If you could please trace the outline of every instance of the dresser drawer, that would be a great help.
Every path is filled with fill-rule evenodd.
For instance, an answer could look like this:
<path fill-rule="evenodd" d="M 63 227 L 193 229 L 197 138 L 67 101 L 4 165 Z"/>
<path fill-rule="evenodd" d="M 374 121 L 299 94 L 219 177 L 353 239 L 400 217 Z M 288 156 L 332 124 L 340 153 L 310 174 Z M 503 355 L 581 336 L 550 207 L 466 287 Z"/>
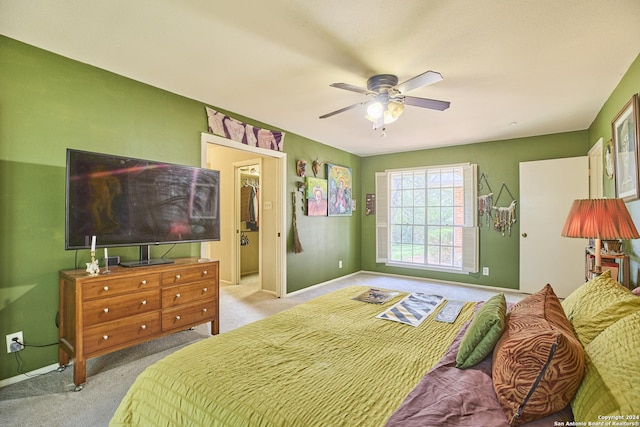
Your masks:
<path fill-rule="evenodd" d="M 131 276 L 121 277 L 109 277 L 106 275 L 102 278 L 88 282 L 83 284 L 83 299 L 85 300 L 129 293 L 131 292 L 153 288 L 158 288 L 160 283 L 160 273 L 148 273 Z"/>
<path fill-rule="evenodd" d="M 132 345 L 134 341 L 142 341 L 155 335 L 161 331 L 161 320 L 160 312 L 157 311 L 97 325 L 91 327 L 85 328 L 83 337 L 84 339 L 84 354 L 90 356 L 107 351 L 112 348 L 124 344 Z"/>
<path fill-rule="evenodd" d="M 160 289 L 156 289 L 111 297 L 93 300 L 84 303 L 83 308 L 83 318 L 85 327 L 91 326 L 97 324 L 119 319 L 160 309 Z"/>
<path fill-rule="evenodd" d="M 162 307 L 165 308 L 197 302 L 204 299 L 216 298 L 216 291 L 215 282 L 207 281 L 199 281 L 201 282 L 192 283 L 179 286 L 173 286 L 162 289 Z"/>
<path fill-rule="evenodd" d="M 174 329 L 184 329 L 199 324 L 211 321 L 215 321 L 216 307 L 216 300 L 208 300 L 197 304 L 180 306 L 162 311 L 162 332 Z"/>
<path fill-rule="evenodd" d="M 197 281 L 203 280 L 204 279 L 217 280 L 217 272 L 216 265 L 214 264 L 205 263 L 196 267 L 192 267 L 177 269 L 171 272 L 166 272 L 162 274 L 162 285 L 165 286 L 175 285 Z"/>

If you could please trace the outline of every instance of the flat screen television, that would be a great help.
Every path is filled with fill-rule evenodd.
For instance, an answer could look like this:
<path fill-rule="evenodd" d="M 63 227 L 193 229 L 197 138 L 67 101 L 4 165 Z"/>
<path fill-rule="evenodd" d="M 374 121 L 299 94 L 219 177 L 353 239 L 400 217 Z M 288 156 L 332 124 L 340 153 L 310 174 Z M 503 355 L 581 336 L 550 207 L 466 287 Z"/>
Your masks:
<path fill-rule="evenodd" d="M 71 149 L 67 149 L 66 182 L 65 249 L 90 249 L 92 236 L 96 235 L 96 247 L 140 246 L 140 261 L 120 264 L 128 266 L 173 262 L 167 259 L 149 260 L 149 245 L 172 243 L 184 243 L 220 240 L 219 200 L 220 190 L 220 180 L 219 171 L 167 163 Z"/>

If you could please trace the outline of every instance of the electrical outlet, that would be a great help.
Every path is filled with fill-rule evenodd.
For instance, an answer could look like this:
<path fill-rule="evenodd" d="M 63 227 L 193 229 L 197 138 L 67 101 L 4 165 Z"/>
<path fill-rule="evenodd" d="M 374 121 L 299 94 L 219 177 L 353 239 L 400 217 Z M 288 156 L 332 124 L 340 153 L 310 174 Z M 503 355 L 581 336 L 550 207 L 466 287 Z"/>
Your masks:
<path fill-rule="evenodd" d="M 24 348 L 23 331 L 18 332 L 6 335 L 7 349 L 7 353 L 18 352 Z M 17 338 L 17 342 L 13 340 Z"/>
<path fill-rule="evenodd" d="M 341 269 L 343 267 L 342 260 L 339 260 L 338 267 L 339 268 Z"/>
<path fill-rule="evenodd" d="M 482 274 L 486 276 L 489 276 L 489 267 L 483 267 L 483 269 Z"/>

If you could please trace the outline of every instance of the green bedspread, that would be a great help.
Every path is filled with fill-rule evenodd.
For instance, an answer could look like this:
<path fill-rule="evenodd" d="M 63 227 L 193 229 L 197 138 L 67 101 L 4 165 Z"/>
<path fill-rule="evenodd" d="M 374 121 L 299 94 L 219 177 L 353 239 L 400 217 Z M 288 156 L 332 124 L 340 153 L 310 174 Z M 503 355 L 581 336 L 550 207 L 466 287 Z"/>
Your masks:
<path fill-rule="evenodd" d="M 454 325 L 433 320 L 443 304 L 418 327 L 374 317 L 404 297 L 404 293 L 383 305 L 370 304 L 350 299 L 368 288 L 357 286 L 336 291 L 270 317 L 196 343 L 176 352 L 147 368 L 137 379 L 121 403 L 111 422 L 112 426 L 126 425 L 279 426 L 381 426 L 431 367 L 439 361 L 463 324 L 471 317 L 475 303 L 466 303 Z"/>

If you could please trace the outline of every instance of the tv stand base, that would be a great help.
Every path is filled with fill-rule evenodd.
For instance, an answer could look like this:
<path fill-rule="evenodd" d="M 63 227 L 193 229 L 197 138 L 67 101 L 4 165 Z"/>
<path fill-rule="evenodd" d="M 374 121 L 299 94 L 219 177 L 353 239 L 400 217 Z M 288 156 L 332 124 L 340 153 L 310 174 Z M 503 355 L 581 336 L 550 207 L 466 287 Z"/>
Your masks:
<path fill-rule="evenodd" d="M 171 259 L 165 259 L 161 258 L 159 259 L 150 259 L 146 260 L 132 261 L 120 262 L 119 266 L 126 267 L 135 267 L 150 266 L 154 265 L 171 264 L 175 261 Z"/>

